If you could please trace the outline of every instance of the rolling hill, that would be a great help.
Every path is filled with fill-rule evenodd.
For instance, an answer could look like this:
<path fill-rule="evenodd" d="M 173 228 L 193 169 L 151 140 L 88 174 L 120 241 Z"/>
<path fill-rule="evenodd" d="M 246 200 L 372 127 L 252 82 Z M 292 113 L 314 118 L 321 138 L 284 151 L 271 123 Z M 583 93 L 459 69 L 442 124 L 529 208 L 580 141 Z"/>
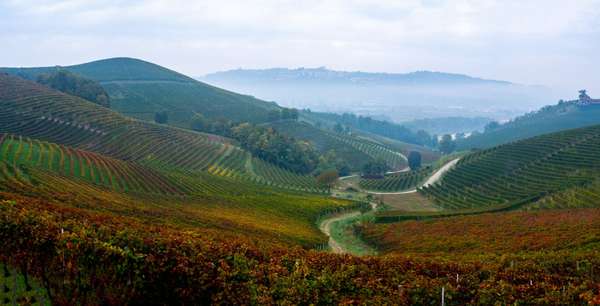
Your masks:
<path fill-rule="evenodd" d="M 278 121 L 268 125 L 281 133 L 300 139 L 306 140 L 312 143 L 319 152 L 324 153 L 330 151 L 334 151 L 338 157 L 342 158 L 347 161 L 353 171 L 360 171 L 363 165 L 368 162 L 379 158 L 385 160 L 389 167 L 394 170 L 399 170 L 407 167 L 406 157 L 398 151 L 366 138 L 360 138 L 341 133 L 337 133 L 316 127 L 306 122 L 288 121 Z"/>
<path fill-rule="evenodd" d="M 0 116 L 0 131 L 20 135 L 97 153 L 114 158 L 151 166 L 160 169 L 178 169 L 178 171 L 210 173 L 219 176 L 285 188 L 318 191 L 314 178 L 295 174 L 259 160 L 224 138 L 132 119 L 90 102 L 52 90 L 32 82 L 6 75 L 0 75 L 0 98 L 3 106 Z M 178 154 L 172 154 L 174 149 Z"/>
<path fill-rule="evenodd" d="M 328 241 L 315 224 L 327 214 L 370 208 L 368 204 L 324 197 L 311 177 L 299 176 L 255 158 L 230 139 L 130 118 L 101 106 L 10 75 L 0 75 L 0 238 L 0 266 L 5 268 L 1 278 L 3 303 L 32 304 L 48 300 L 57 305 L 198 304 L 411 304 L 438 303 L 442 287 L 448 304 L 489 304 L 500 301 L 506 304 L 534 301 L 549 304 L 580 304 L 594 301 L 597 288 L 593 268 L 599 264 L 595 243 L 597 212 L 591 210 L 578 213 L 562 212 L 534 219 L 535 230 L 544 230 L 548 223 L 561 222 L 575 231 L 565 231 L 561 225 L 541 236 L 535 233 L 522 234 L 524 242 L 551 237 L 537 248 L 511 247 L 508 228 L 480 243 L 486 254 L 469 253 L 470 239 L 481 236 L 482 226 L 465 226 L 465 219 L 449 218 L 438 223 L 422 222 L 404 233 L 412 233 L 408 244 L 378 226 L 364 236 L 378 237 L 389 256 L 341 256 L 313 250 Z M 594 177 L 600 127 L 595 127 L 544 136 L 468 155 L 438 186 L 452 186 L 451 173 L 478 173 L 473 169 L 488 169 L 498 176 L 515 181 L 522 189 L 518 196 L 547 192 L 544 183 L 566 199 L 577 188 L 596 188 Z M 384 141 L 318 130 L 317 136 L 341 146 L 353 147 L 367 156 L 383 155 L 398 162 L 402 158 Z M 481 223 L 493 221 L 521 232 L 530 229 L 532 213 L 520 212 L 523 216 L 476 216 Z M 497 198 L 512 196 L 482 183 Z M 447 229 L 462 225 L 465 235 L 455 236 Z M 482 207 L 502 206 L 504 202 L 476 202 Z M 558 173 L 555 179 L 533 181 L 552 172 Z M 508 175 L 518 170 L 531 169 L 528 176 Z M 450 191 L 448 200 L 459 202 L 464 199 Z M 483 171 L 481 182 L 490 181 L 495 176 Z M 396 241 L 411 253 L 397 253 Z M 439 243 L 439 228 L 444 228 L 444 243 Z M 443 250 L 446 246 L 455 247 L 451 253 Z M 565 248 L 565 239 L 573 242 Z"/>
<path fill-rule="evenodd" d="M 88 101 L 56 91 L 18 77 L 0 73 L 0 198 L 35 203 L 42 202 L 57 209 L 77 210 L 77 214 L 109 215 L 144 223 L 158 224 L 210 236 L 237 237 L 258 241 L 265 239 L 274 245 L 283 244 L 311 247 L 325 243 L 325 238 L 313 224 L 323 213 L 345 207 L 354 207 L 356 203 L 323 197 L 323 191 L 313 177 L 297 175 L 252 156 L 226 138 L 133 119 Z"/>
<path fill-rule="evenodd" d="M 168 115 L 168 124 L 189 130 L 194 113 L 201 113 L 204 117 L 214 120 L 226 119 L 235 122 L 265 123 L 273 120 L 269 116 L 269 111 L 282 110 L 277 104 L 263 101 L 217 88 L 192 79 L 182 74 L 145 61 L 129 58 L 113 58 L 79 65 L 60 67 L 16 68 L 0 68 L 4 72 L 34 81 L 39 75 L 61 69 L 65 69 L 89 79 L 99 82 L 109 95 L 112 109 L 124 115 L 147 121 L 153 121 L 156 113 L 165 111 Z M 295 138 L 310 141 L 323 153 L 336 144 L 336 152 L 349 164 L 357 166 L 353 170 L 359 170 L 361 165 L 377 156 L 386 156 L 392 168 L 402 167 L 402 161 L 392 154 L 379 153 L 367 148 L 373 145 L 351 145 L 366 142 L 361 140 L 350 140 L 345 137 L 346 143 L 335 140 L 329 135 L 315 136 L 322 132 L 319 128 L 302 125 L 295 126 L 299 131 L 284 127 L 293 123 L 273 123 L 277 130 Z M 260 164 L 250 173 L 267 173 Z M 236 150 L 226 152 L 240 154 Z M 334 142 L 318 140 L 324 138 Z M 282 174 L 277 176 L 284 177 L 289 174 Z M 213 167 L 215 171 L 221 169 Z"/>
<path fill-rule="evenodd" d="M 600 207 L 600 191 L 598 184 L 600 177 L 600 125 L 588 127 L 543 135 L 487 149 L 472 152 L 460 158 L 457 164 L 446 173 L 438 183 L 418 189 L 418 194 L 395 199 L 396 205 L 400 207 L 416 201 L 436 208 L 436 212 L 408 212 L 402 209 L 377 212 L 377 222 L 393 222 L 414 219 L 444 217 L 521 209 Z M 371 188 L 382 190 L 392 190 L 393 176 L 378 182 L 362 182 Z"/>
<path fill-rule="evenodd" d="M 421 192 L 430 197 L 440 206 L 449 209 L 474 208 L 518 204 L 536 201 L 548 195 L 591 183 L 600 178 L 600 125 L 539 136 L 469 154 L 460 160 L 457 166 L 446 174 L 440 184 L 425 188 Z"/>
<path fill-rule="evenodd" d="M 457 150 L 465 150 L 473 148 L 478 148 L 483 149 L 544 134 L 593 125 L 600 124 L 600 105 L 588 105 L 586 106 L 578 105 L 577 101 L 564 102 L 557 105 L 547 106 L 535 112 L 518 117 L 493 129 L 481 134 L 475 134 L 470 137 L 457 141 Z"/>
<path fill-rule="evenodd" d="M 225 118 L 235 121 L 262 122 L 267 121 L 267 114 L 269 110 L 280 109 L 276 104 L 259 100 L 252 97 L 238 94 L 208 85 L 176 72 L 154 64 L 133 58 L 113 58 L 72 66 L 65 66 L 29 68 L 0 68 L 4 72 L 33 80 L 43 73 L 48 73 L 61 68 L 99 82 L 109 94 L 112 102 L 111 107 L 115 110 L 133 117 L 149 120 L 153 120 L 155 113 L 164 111 L 168 113 L 170 123 L 177 126 L 189 128 L 189 121 L 195 112 L 199 112 L 208 117 L 216 119 Z"/>

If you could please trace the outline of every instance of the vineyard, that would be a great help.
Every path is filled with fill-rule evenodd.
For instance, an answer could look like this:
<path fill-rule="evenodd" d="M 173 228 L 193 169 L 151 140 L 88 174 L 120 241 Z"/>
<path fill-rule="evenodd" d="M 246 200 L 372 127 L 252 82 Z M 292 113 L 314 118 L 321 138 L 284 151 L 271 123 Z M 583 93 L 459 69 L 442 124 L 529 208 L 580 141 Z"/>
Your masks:
<path fill-rule="evenodd" d="M 93 80 L 100 82 L 111 98 L 111 108 L 130 116 L 145 120 L 152 120 L 154 112 L 168 111 L 171 124 L 181 127 L 189 127 L 190 120 L 195 112 L 200 112 L 213 119 L 226 118 L 236 121 L 261 122 L 267 121 L 267 114 L 269 110 L 280 109 L 276 104 L 259 100 L 252 97 L 231 92 L 197 81 L 189 77 L 155 64 L 132 58 L 113 58 L 72 66 L 65 66 L 61 68 Z M 11 74 L 25 77 L 34 81 L 38 75 L 56 71 L 57 67 L 38 67 L 36 68 L 1 68 L 0 72 L 4 71 Z"/>
<path fill-rule="evenodd" d="M 406 171 L 405 144 L 363 134 L 335 133 L 302 122 L 280 121 L 270 124 L 284 134 L 311 141 L 322 154 L 333 150 L 356 170 L 369 161 L 383 159 L 394 170 L 380 179 L 364 179 L 354 175 L 335 182 L 333 198 L 312 176 L 300 175 L 258 158 L 228 138 L 130 118 L 112 110 L 0 72 L 0 301 L 0 305 L 511 305 L 600 305 L 600 125 L 540 136 L 488 149 L 444 156 L 438 163 L 444 166 L 425 165 L 417 171 Z M 215 117 L 235 111 L 239 118 L 251 117 L 257 124 L 274 105 L 205 85 L 161 67 L 128 58 L 68 67 L 104 83 L 122 109 L 144 107 L 141 114 L 167 107 L 178 112 L 174 125 L 181 125 L 192 108 Z M 344 239 L 375 250 L 383 256 L 338 255 L 322 250 Z M 410 148 L 423 151 L 425 164 L 439 159 L 438 154 L 417 146 Z M 45 68 L 20 71 L 33 77 Z"/>
<path fill-rule="evenodd" d="M 409 304 L 440 303 L 442 287 L 445 292 L 444 298 L 447 305 L 483 304 L 581 304 L 599 302 L 598 274 L 591 271 L 600 264 L 598 252 L 591 249 L 560 251 L 560 246 L 551 251 L 485 256 L 463 255 L 461 263 L 443 257 L 392 255 L 381 257 L 365 257 L 343 256 L 280 246 L 250 241 L 243 236 L 229 237 L 220 232 L 182 230 L 173 226 L 141 222 L 130 216 L 63 206 L 52 202 L 3 193 L 0 208 L 0 239 L 6 242 L 0 250 L 0 260 L 13 266 L 22 266 L 31 279 L 44 279 L 53 304 L 68 305 L 83 301 L 87 304 L 197 304 L 205 302 L 229 304 L 353 304 Z M 593 212 L 573 234 L 596 227 L 589 222 L 599 214 Z M 563 218 L 552 217 L 544 221 L 534 221 L 539 227 L 545 222 L 555 222 Z M 573 222 L 583 214 L 568 217 L 567 224 Z M 574 242 L 578 246 L 585 246 L 585 240 L 579 239 Z M 467 228 L 466 231 L 479 234 L 476 229 Z M 455 233 L 451 231 L 445 237 L 453 237 Z"/>
<path fill-rule="evenodd" d="M 600 181 L 596 180 L 585 185 L 570 188 L 564 191 L 551 194 L 544 197 L 538 201 L 525 206 L 525 209 L 538 209 L 542 208 L 549 209 L 580 208 L 600 207 Z"/>
<path fill-rule="evenodd" d="M 282 121 L 270 124 L 279 132 L 296 138 L 310 141 L 316 149 L 323 153 L 331 150 L 335 151 L 336 155 L 346 160 L 355 171 L 360 170 L 362 166 L 369 161 L 380 158 L 386 161 L 389 167 L 395 170 L 400 170 L 406 167 L 407 163 L 405 157 L 400 153 L 391 149 L 384 145 L 376 143 L 366 139 L 330 132 L 313 126 L 304 122 Z"/>
<path fill-rule="evenodd" d="M 400 173 L 387 174 L 381 179 L 360 179 L 360 187 L 366 190 L 392 192 L 405 191 L 419 186 L 432 172 L 432 166 L 426 166 L 416 171 L 398 172 Z"/>
<path fill-rule="evenodd" d="M 541 136 L 473 153 L 462 158 L 456 167 L 447 173 L 439 184 L 422 188 L 421 192 L 433 200 L 438 206 L 448 209 L 468 209 L 506 205 L 513 203 L 523 204 L 523 200 L 528 199 L 532 202 L 558 192 L 577 187 L 583 187 L 599 178 L 600 162 L 600 125 Z"/>
<path fill-rule="evenodd" d="M 210 135 L 134 120 L 78 98 L 54 92 L 32 83 L 7 76 L 0 76 L 0 98 L 3 107 L 0 111 L 0 132 L 16 134 L 103 155 L 117 159 L 168 171 L 175 169 L 188 172 L 206 172 L 219 176 L 254 182 L 286 189 L 321 192 L 313 178 L 299 175 L 280 169 L 273 165 L 265 165 L 259 162 L 249 161 L 253 164 L 258 163 L 261 171 L 249 172 L 247 164 L 251 156 L 228 140 L 218 136 Z"/>
<path fill-rule="evenodd" d="M 573 209 L 569 210 L 551 210 L 523 211 L 465 216 L 433 220 L 427 222 L 413 221 L 408 221 L 391 224 L 369 224 L 362 226 L 361 231 L 364 237 L 381 251 L 387 253 L 400 252 L 404 254 L 419 254 L 423 256 L 442 255 L 447 256 L 489 254 L 493 253 L 518 253 L 540 251 L 551 251 L 570 250 L 574 252 L 580 249 L 597 249 L 600 236 L 600 209 Z"/>

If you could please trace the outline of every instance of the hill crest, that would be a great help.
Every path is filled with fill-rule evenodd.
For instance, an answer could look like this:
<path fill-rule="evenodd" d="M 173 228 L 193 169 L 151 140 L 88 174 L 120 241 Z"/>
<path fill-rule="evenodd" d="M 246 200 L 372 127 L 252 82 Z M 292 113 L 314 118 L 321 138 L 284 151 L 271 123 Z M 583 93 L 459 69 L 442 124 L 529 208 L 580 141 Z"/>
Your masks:
<path fill-rule="evenodd" d="M 345 71 L 331 70 L 324 67 L 314 68 L 307 68 L 302 67 L 294 69 L 282 68 L 256 69 L 240 69 L 230 70 L 212 73 L 202 77 L 208 80 L 216 80 L 224 78 L 236 79 L 249 82 L 256 81 L 291 82 L 302 81 L 306 82 L 317 81 L 326 81 L 344 83 L 378 85 L 376 84 L 386 85 L 395 84 L 428 83 L 438 85 L 445 84 L 480 84 L 513 85 L 513 83 L 505 81 L 491 80 L 474 77 L 463 74 L 429 71 L 424 70 L 405 73 L 370 72 L 354 71 Z"/>

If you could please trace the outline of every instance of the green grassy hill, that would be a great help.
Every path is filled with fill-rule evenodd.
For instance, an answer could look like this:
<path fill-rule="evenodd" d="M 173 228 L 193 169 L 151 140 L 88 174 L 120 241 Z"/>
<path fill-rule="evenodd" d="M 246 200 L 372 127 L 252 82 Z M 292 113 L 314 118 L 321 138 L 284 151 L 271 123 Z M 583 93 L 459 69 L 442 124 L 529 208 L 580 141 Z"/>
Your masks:
<path fill-rule="evenodd" d="M 111 107 L 115 110 L 140 119 L 152 120 L 156 112 L 167 111 L 171 124 L 185 128 L 189 127 L 189 121 L 195 112 L 199 112 L 210 118 L 225 118 L 235 121 L 262 122 L 267 121 L 267 114 L 269 110 L 280 108 L 276 104 L 263 101 L 247 96 L 234 93 L 202 83 L 176 72 L 154 64 L 137 59 L 127 58 L 112 58 L 79 65 L 60 67 L 16 68 L 0 68 L 1 71 L 33 80 L 41 73 L 47 73 L 59 69 L 65 69 L 97 81 L 102 85 L 109 94 L 111 99 Z"/>
<path fill-rule="evenodd" d="M 522 116 L 502 125 L 496 129 L 481 134 L 477 134 L 457 142 L 457 150 L 464 150 L 474 148 L 484 149 L 511 142 L 536 136 L 565 130 L 593 125 L 600 124 L 600 105 L 581 106 L 571 102 L 567 102 L 557 105 L 544 107 L 539 111 Z"/>

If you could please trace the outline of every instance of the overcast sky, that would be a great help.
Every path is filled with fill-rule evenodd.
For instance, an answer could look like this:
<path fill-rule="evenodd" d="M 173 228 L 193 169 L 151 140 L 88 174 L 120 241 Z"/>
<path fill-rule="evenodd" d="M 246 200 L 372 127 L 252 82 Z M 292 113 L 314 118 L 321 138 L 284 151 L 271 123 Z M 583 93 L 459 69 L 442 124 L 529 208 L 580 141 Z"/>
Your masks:
<path fill-rule="evenodd" d="M 600 98 L 600 0 L 535 0 L 531 1 L 491 0 L 474 1 L 452 0 L 393 0 L 371 1 L 350 0 L 328 1 L 319 0 L 199 1 L 151 0 L 147 1 L 93 0 L 46 1 L 42 0 L 0 0 L 0 66 L 69 65 L 108 57 L 125 56 L 148 60 L 193 76 L 233 68 L 310 67 L 326 66 L 332 69 L 392 72 L 427 70 L 461 73 L 487 78 L 555 87 L 560 86 L 573 90 L 586 87 Z"/>

